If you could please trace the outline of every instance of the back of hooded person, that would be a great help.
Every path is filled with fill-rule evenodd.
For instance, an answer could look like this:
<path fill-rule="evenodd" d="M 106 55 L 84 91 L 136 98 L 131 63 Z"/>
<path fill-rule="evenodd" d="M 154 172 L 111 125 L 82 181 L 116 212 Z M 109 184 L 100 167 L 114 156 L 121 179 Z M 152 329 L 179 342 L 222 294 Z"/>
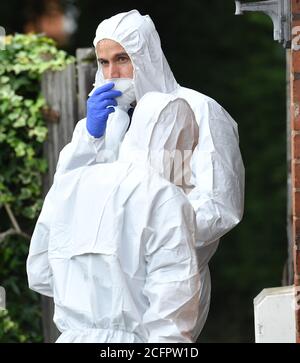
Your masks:
<path fill-rule="evenodd" d="M 54 297 L 55 307 L 54 321 L 62 334 L 57 342 L 194 342 L 197 336 L 197 323 L 201 287 L 195 250 L 195 214 L 180 186 L 176 186 L 169 181 L 185 173 L 184 169 L 174 168 L 174 150 L 190 155 L 198 137 L 198 128 L 192 111 L 185 100 L 159 93 L 147 93 L 137 106 L 132 119 L 132 124 L 121 147 L 118 162 L 86 166 L 56 175 L 54 183 L 46 198 L 32 238 L 27 265 L 29 284 L 32 289 L 43 294 Z M 155 110 L 149 106 L 154 102 L 158 105 Z"/>
<path fill-rule="evenodd" d="M 128 12 L 118 14 L 101 22 L 97 29 L 95 38 L 93 43 L 95 47 L 102 39 L 110 39 L 120 44 L 130 57 L 133 67 L 133 83 L 137 104 L 147 92 L 157 91 L 185 99 L 193 110 L 199 127 L 199 139 L 191 160 L 191 166 L 192 174 L 191 183 L 194 187 L 188 189 L 188 197 L 195 211 L 197 224 L 196 237 L 197 253 L 202 285 L 200 307 L 200 317 L 198 323 L 198 335 L 200 334 L 207 317 L 209 309 L 211 285 L 208 263 L 218 247 L 219 239 L 240 222 L 242 218 L 244 206 L 244 168 L 239 146 L 238 126 L 228 113 L 213 99 L 197 91 L 180 86 L 176 81 L 162 50 L 159 36 L 149 15 L 142 16 L 136 9 Z M 86 119 L 79 121 L 74 132 L 72 142 L 66 146 L 60 155 L 57 173 L 75 169 L 84 165 L 90 165 L 100 162 L 116 160 L 119 144 L 123 139 L 129 124 L 129 119 L 120 107 L 108 118 L 106 133 L 102 138 L 94 138 L 87 132 Z M 95 81 L 95 89 L 106 83 L 100 62 L 98 68 Z M 153 109 L 157 106 L 152 104 Z"/>

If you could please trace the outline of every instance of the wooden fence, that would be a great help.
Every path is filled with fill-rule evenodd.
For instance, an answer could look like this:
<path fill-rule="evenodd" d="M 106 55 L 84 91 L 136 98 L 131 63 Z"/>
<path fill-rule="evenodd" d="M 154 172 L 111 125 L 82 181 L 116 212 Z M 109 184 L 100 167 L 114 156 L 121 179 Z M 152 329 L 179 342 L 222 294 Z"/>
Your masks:
<path fill-rule="evenodd" d="M 65 145 L 70 142 L 75 125 L 81 119 L 85 117 L 86 111 L 86 102 L 88 94 L 92 89 L 97 68 L 95 53 L 93 48 L 76 49 L 76 63 L 68 66 L 64 71 L 58 72 L 46 72 L 42 78 L 42 92 L 47 102 L 48 107 L 45 110 L 44 115 L 48 128 L 48 139 L 44 146 L 44 154 L 48 161 L 49 168 L 43 182 L 43 193 L 46 194 L 52 184 L 58 158 L 60 152 Z M 45 342 L 54 342 L 60 334 L 53 323 L 53 299 L 46 297 L 42 297 L 43 334 Z"/>

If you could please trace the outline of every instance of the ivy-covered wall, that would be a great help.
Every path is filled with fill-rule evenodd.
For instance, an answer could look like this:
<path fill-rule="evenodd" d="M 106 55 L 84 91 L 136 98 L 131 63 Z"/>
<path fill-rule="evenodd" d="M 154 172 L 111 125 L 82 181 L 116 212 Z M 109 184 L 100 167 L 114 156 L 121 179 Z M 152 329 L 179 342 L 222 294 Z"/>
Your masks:
<path fill-rule="evenodd" d="M 43 144 L 47 136 L 47 129 L 42 116 L 42 112 L 45 102 L 40 92 L 40 81 L 42 73 L 48 70 L 61 70 L 74 59 L 65 52 L 56 48 L 54 41 L 42 35 L 27 35 L 18 34 L 5 37 L 5 49 L 0 52 L 0 257 L 0 285 L 6 289 L 6 300 L 7 311 L 0 310 L 0 342 L 38 342 L 42 340 L 41 315 L 39 296 L 28 289 L 25 267 L 31 233 L 42 205 L 42 175 L 47 171 L 47 162 L 42 153 Z"/>

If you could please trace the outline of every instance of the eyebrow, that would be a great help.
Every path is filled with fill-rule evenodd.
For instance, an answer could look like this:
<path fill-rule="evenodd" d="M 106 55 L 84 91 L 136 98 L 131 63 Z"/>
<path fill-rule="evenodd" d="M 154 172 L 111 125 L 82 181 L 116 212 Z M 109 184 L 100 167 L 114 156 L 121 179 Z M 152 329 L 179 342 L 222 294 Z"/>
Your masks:
<path fill-rule="evenodd" d="M 127 57 L 129 58 L 128 54 L 125 52 L 121 52 L 123 53 L 119 53 L 115 54 L 113 58 L 123 57 Z M 98 61 L 107 61 L 106 59 L 102 58 L 98 58 Z"/>

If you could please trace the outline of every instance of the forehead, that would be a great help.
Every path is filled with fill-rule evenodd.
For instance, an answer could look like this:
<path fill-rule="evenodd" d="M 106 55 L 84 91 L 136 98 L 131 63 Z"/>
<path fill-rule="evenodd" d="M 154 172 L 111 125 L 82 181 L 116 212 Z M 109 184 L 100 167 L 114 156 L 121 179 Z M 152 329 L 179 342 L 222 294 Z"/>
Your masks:
<path fill-rule="evenodd" d="M 97 43 L 96 48 L 97 56 L 100 58 L 110 58 L 119 53 L 126 53 L 125 49 L 119 43 L 109 39 L 103 39 Z"/>

